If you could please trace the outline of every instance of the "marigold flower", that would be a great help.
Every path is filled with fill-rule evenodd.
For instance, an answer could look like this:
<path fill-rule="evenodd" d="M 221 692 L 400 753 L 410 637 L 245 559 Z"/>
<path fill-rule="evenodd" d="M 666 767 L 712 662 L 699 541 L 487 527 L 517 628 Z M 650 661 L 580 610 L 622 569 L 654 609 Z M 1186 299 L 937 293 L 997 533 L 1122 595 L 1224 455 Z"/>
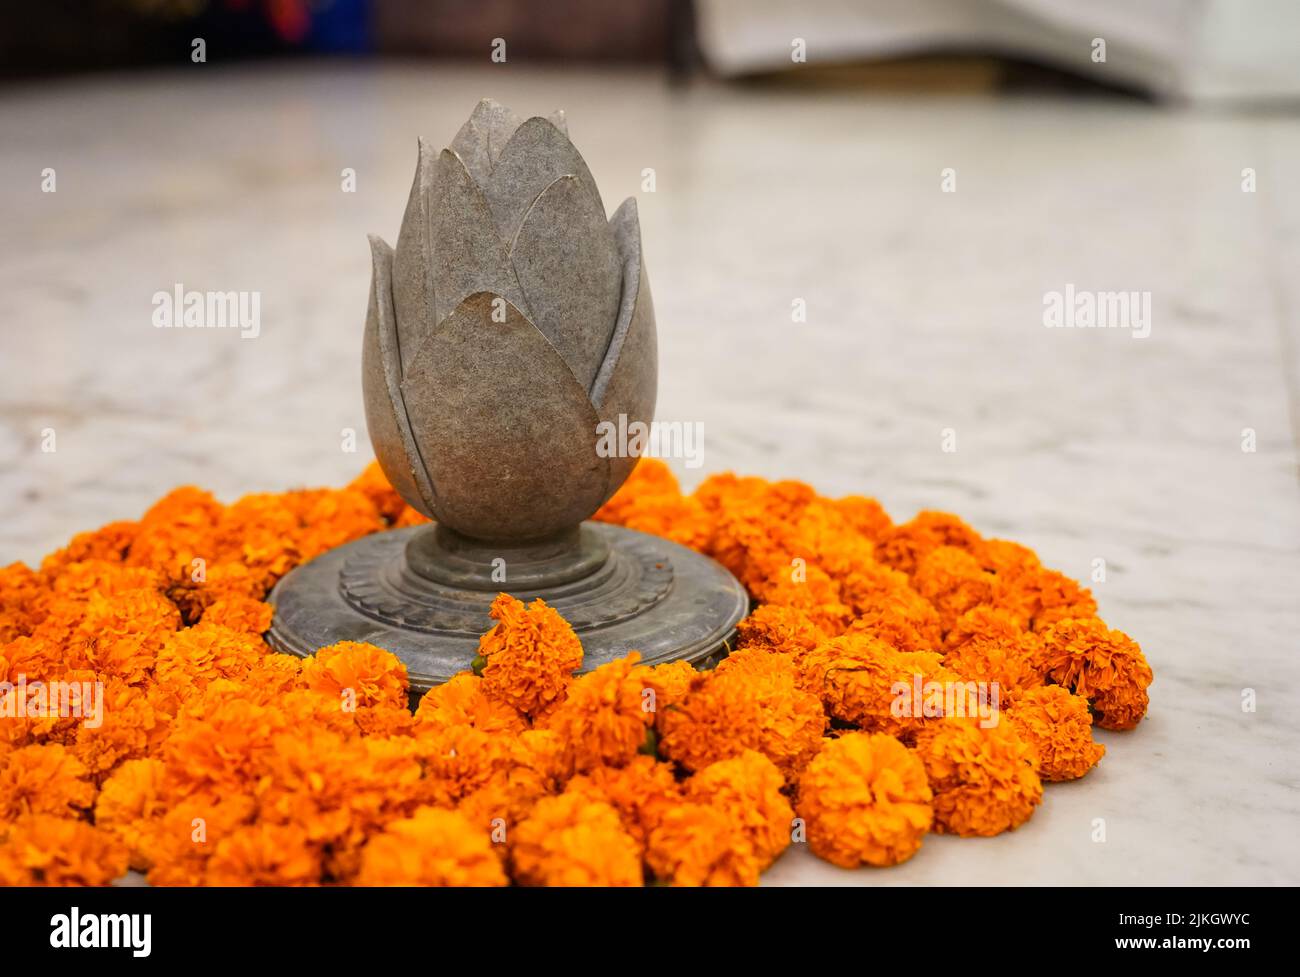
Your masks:
<path fill-rule="evenodd" d="M 1032 748 L 1019 737 L 1010 722 L 983 726 L 979 720 L 947 718 L 924 727 L 917 736 L 916 750 L 924 764 L 934 796 L 935 831 L 966 836 L 990 836 L 1015 828 L 1027 820 L 1042 797 L 1042 784 L 1035 770 L 1035 755 Z"/>
<path fill-rule="evenodd" d="M 752 750 L 746 750 L 734 757 L 713 763 L 691 776 L 684 785 L 687 798 L 712 807 L 726 815 L 742 842 L 750 848 L 761 870 L 771 864 L 790 844 L 794 811 L 783 793 L 784 779 L 781 771 L 764 755 Z"/>
<path fill-rule="evenodd" d="M 805 821 L 809 846 L 815 855 L 846 869 L 861 865 L 890 866 L 906 860 L 916 853 L 933 820 L 932 795 L 923 763 L 898 740 L 885 734 L 852 732 L 827 742 L 799 778 L 797 813 Z"/>
<path fill-rule="evenodd" d="M 394 821 L 365 844 L 357 884 L 371 886 L 504 886 L 508 880 L 487 833 L 474 825 L 460 812 L 422 806 L 410 818 Z"/>
<path fill-rule="evenodd" d="M 806 614 L 797 608 L 773 604 L 762 604 L 737 626 L 737 647 L 743 649 L 759 649 L 774 653 L 791 655 L 797 659 L 801 655 L 812 650 L 829 636 Z"/>
<path fill-rule="evenodd" d="M 900 652 L 869 634 L 857 632 L 826 641 L 802 660 L 799 675 L 800 687 L 818 696 L 830 716 L 871 731 L 909 738 L 943 711 L 943 704 L 926 695 L 925 685 L 960 682 L 959 676 L 943 667 L 940 655 L 929 652 Z M 919 683 L 923 693 L 919 711 L 914 690 Z"/>
<path fill-rule="evenodd" d="M 564 697 L 575 671 L 582 664 L 582 647 L 572 628 L 562 616 L 539 598 L 527 606 L 509 595 L 501 594 L 493 602 L 490 613 L 497 622 L 480 640 L 479 653 L 486 661 L 482 669 L 483 689 L 488 695 L 530 717 L 536 717 Z"/>
<path fill-rule="evenodd" d="M 577 791 L 540 799 L 529 815 L 514 830 L 510 855 L 515 879 L 524 885 L 573 886 L 639 886 L 643 882 L 641 859 L 637 843 L 623 827 L 617 809 Z"/>
<path fill-rule="evenodd" d="M 517 734 L 527 728 L 526 720 L 511 707 L 488 696 L 484 690 L 482 678 L 464 671 L 442 685 L 434 687 L 421 697 L 416 714 L 416 722 L 422 729 L 435 730 L 466 724 L 489 734 Z"/>
<path fill-rule="evenodd" d="M 94 809 L 96 826 L 111 832 L 119 838 L 130 852 L 130 868 L 146 872 L 151 864 L 145 854 L 145 839 L 152 830 L 152 825 L 166 810 L 163 788 L 164 763 L 154 758 L 131 759 L 121 764 L 102 785 Z"/>
<path fill-rule="evenodd" d="M 215 599 L 202 613 L 201 623 L 206 626 L 219 626 L 254 635 L 260 636 L 270 629 L 274 611 L 271 605 L 248 596 L 232 595 Z"/>
<path fill-rule="evenodd" d="M 877 544 L 876 558 L 881 562 L 910 576 L 914 574 L 922 558 L 937 547 L 948 546 L 974 552 L 979 550 L 983 541 L 977 532 L 957 516 L 949 513 L 927 510 L 919 513 L 910 521 L 894 527 Z"/>
<path fill-rule="evenodd" d="M 182 701 L 200 693 L 213 681 L 221 678 L 239 680 L 245 679 L 269 651 L 260 637 L 216 624 L 204 624 L 168 634 L 157 655 L 154 668 L 156 680 L 162 685 L 176 692 Z"/>
<path fill-rule="evenodd" d="M 658 825 L 664 814 L 681 802 L 682 790 L 674 775 L 672 765 L 659 762 L 649 755 L 638 755 L 627 765 L 620 767 L 597 767 L 575 777 L 566 784 L 566 792 L 585 794 L 593 799 L 607 802 L 619 812 L 624 827 L 636 841 L 639 847 L 644 847 L 651 831 Z"/>
<path fill-rule="evenodd" d="M 263 885 L 295 886 L 319 884 L 322 876 L 321 853 L 306 841 L 300 829 L 292 825 L 258 822 L 236 828 L 217 842 L 206 868 L 205 884 L 217 886 L 240 886 Z"/>
<path fill-rule="evenodd" d="M 726 813 L 701 803 L 685 803 L 669 809 L 649 835 L 645 855 L 646 865 L 657 880 L 675 886 L 757 886 L 762 865 L 750 845 L 741 843 L 735 824 Z"/>
<path fill-rule="evenodd" d="M 94 803 L 96 791 L 85 765 L 62 745 L 52 743 L 26 746 L 9 752 L 0 771 L 0 821 L 13 819 L 30 814 L 45 814 L 65 817 L 74 816 Z"/>
<path fill-rule="evenodd" d="M 974 555 L 965 550 L 949 546 L 940 546 L 931 550 L 920 558 L 912 578 L 913 587 L 921 596 L 930 601 L 939 613 L 943 632 L 950 630 L 960 616 L 975 607 L 993 604 L 995 597 L 994 589 L 997 578 L 983 569 Z"/>
<path fill-rule="evenodd" d="M 1014 695 L 1017 691 L 1042 685 L 1042 678 L 1036 669 L 1041 646 L 1038 636 L 1024 629 L 1014 614 L 996 607 L 978 606 L 961 616 L 945 636 L 943 665 L 964 678 L 987 682 L 996 682 L 1006 696 Z"/>
<path fill-rule="evenodd" d="M 390 652 L 366 643 L 343 641 L 321 649 L 303 662 L 301 678 L 307 688 L 340 701 L 344 700 L 357 707 L 399 706 L 405 708 L 407 701 L 407 674 L 405 665 Z"/>
<path fill-rule="evenodd" d="M 621 766 L 631 761 L 646 744 L 647 733 L 654 725 L 658 694 L 652 669 L 639 665 L 640 654 L 632 651 L 627 657 L 607 663 L 576 679 L 569 688 L 566 699 L 548 713 L 541 725 L 556 732 L 565 748 L 566 762 L 570 769 L 580 772 L 601 766 Z"/>
<path fill-rule="evenodd" d="M 651 667 L 653 689 L 656 690 L 655 705 L 656 712 L 680 701 L 685 696 L 698 672 L 694 665 L 689 662 L 679 660 L 660 664 Z"/>
<path fill-rule="evenodd" d="M 112 678 L 102 684 L 102 699 L 99 705 L 100 711 L 95 723 L 80 720 L 72 744 L 73 753 L 83 763 L 94 780 L 101 781 L 125 760 L 143 757 L 160 743 L 168 727 L 166 717 L 160 716 L 148 698 L 120 679 Z"/>
<path fill-rule="evenodd" d="M 128 861 L 126 846 L 112 834 L 84 821 L 50 815 L 34 814 L 0 824 L 0 886 L 53 886 L 106 885 L 126 873 Z"/>
<path fill-rule="evenodd" d="M 1045 678 L 1089 700 L 1098 717 L 1097 724 L 1104 729 L 1122 730 L 1134 728 L 1145 715 L 1149 699 L 1146 691 L 1153 679 L 1153 673 L 1137 643 L 1121 631 L 1110 629 L 1097 617 L 1062 620 L 1043 632 L 1039 668 Z"/>
<path fill-rule="evenodd" d="M 796 670 L 789 658 L 754 649 L 733 652 L 715 671 L 699 673 L 683 700 L 658 712 L 659 752 L 691 771 L 698 771 L 712 763 L 738 755 L 747 749 L 756 750 L 771 759 L 791 781 L 818 750 L 827 719 L 818 698 L 796 686 Z"/>
<path fill-rule="evenodd" d="M 832 503 L 847 520 L 853 528 L 874 543 L 884 539 L 893 526 L 891 518 L 876 499 L 857 495 L 850 495 L 834 500 Z"/>
<path fill-rule="evenodd" d="M 1037 758 L 1037 770 L 1044 781 L 1063 781 L 1080 778 L 1091 769 L 1105 753 L 1104 745 L 1094 742 L 1091 729 L 1092 719 L 1086 700 L 1057 685 L 1050 685 L 1029 690 L 1018 696 L 1007 715 L 1022 740 L 1031 746 Z"/>
<path fill-rule="evenodd" d="M 713 531 L 713 518 L 700 501 L 683 495 L 676 479 L 667 465 L 659 459 L 642 458 L 617 492 L 593 515 L 593 519 L 664 537 L 695 549 L 703 550 L 709 545 Z"/>
<path fill-rule="evenodd" d="M 365 495 L 375 509 L 390 525 L 396 522 L 407 507 L 401 496 L 388 481 L 377 461 L 371 461 L 361 473 L 349 484 L 348 488 Z"/>

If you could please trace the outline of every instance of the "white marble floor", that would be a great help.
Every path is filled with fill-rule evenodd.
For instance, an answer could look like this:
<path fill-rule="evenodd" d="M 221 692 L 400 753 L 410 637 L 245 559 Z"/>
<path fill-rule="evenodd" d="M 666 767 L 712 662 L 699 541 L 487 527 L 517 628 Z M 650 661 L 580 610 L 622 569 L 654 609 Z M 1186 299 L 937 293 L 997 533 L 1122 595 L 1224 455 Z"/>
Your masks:
<path fill-rule="evenodd" d="M 773 883 L 1051 882 L 1110 883 L 1300 882 L 1300 526 L 1296 426 L 1300 413 L 1300 126 L 1283 117 L 1195 114 L 1124 101 L 868 96 L 699 87 L 671 91 L 649 74 L 344 66 L 229 70 L 209 64 L 169 73 L 33 84 L 0 91 L 0 562 L 37 559 L 76 531 L 135 514 L 173 485 L 195 481 L 223 495 L 348 480 L 370 456 L 340 450 L 344 427 L 363 432 L 358 355 L 368 280 L 367 230 L 394 240 L 413 172 L 417 133 L 447 141 L 478 98 L 489 93 L 528 113 L 563 107 L 608 205 L 638 193 L 660 330 L 660 419 L 705 423 L 704 468 L 680 471 L 688 484 L 719 468 L 807 479 L 826 492 L 876 494 L 899 519 L 925 506 L 955 510 L 984 532 L 1029 543 L 1051 564 L 1083 579 L 1102 557 L 1108 579 L 1095 587 L 1104 617 L 1140 640 L 1157 673 L 1149 718 L 1134 734 L 1101 734 L 1109 754 L 1083 782 L 1049 787 L 1043 809 L 1021 830 L 992 840 L 929 839 L 915 859 L 893 871 L 844 873 L 793 849 L 766 876 Z M 151 295 L 175 287 L 261 291 L 261 336 L 153 328 Z M 1044 329 L 1043 294 L 1070 283 L 1079 289 L 1150 291 L 1151 332 Z M 356 170 L 356 193 L 340 192 L 343 168 Z M 940 192 L 943 169 L 956 170 L 956 193 Z M 45 167 L 56 171 L 57 193 L 40 192 Z M 1242 711 L 1243 688 L 1256 690 L 1258 711 Z M 1243 168 L 1255 169 L 1257 192 L 1242 192 Z M 791 322 L 796 298 L 806 301 L 807 322 Z M 644 168 L 655 169 L 655 192 L 641 192 Z M 956 452 L 941 451 L 944 428 L 956 432 Z M 1244 428 L 1255 431 L 1256 451 L 1242 451 Z"/>

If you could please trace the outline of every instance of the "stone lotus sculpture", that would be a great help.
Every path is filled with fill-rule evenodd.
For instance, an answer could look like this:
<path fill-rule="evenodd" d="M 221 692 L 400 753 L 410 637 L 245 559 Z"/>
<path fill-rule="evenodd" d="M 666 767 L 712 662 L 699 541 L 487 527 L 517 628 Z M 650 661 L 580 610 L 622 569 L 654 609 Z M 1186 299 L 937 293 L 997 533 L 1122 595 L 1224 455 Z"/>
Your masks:
<path fill-rule="evenodd" d="M 657 379 L 655 324 L 635 203 L 628 199 L 609 220 L 586 163 L 568 140 L 563 115 L 521 121 L 502 106 L 484 100 L 445 150 L 420 140 L 418 167 L 395 249 L 371 236 L 372 280 L 363 342 L 363 392 L 371 442 L 384 472 L 403 497 L 434 524 L 380 532 L 337 548 L 286 574 L 271 594 L 276 616 L 266 638 L 275 648 L 303 656 L 339 640 L 368 641 L 401 657 L 416 695 L 470 666 L 497 592 L 547 600 L 571 622 L 583 644 L 586 669 L 639 650 L 647 663 L 701 659 L 719 648 L 749 607 L 743 587 L 718 563 L 667 540 L 608 524 L 584 522 L 624 482 L 638 458 L 599 451 L 601 427 L 624 429 L 653 419 Z"/>
<path fill-rule="evenodd" d="M 446 149 L 420 140 L 418 167 L 395 250 L 372 236 L 373 278 L 363 357 L 363 387 L 369 429 L 380 464 L 394 486 L 413 507 L 451 529 L 475 539 L 519 541 L 549 537 L 578 525 L 618 489 L 638 459 L 599 456 L 597 428 L 601 420 L 651 421 L 657 386 L 655 320 L 642 254 L 636 201 L 629 197 L 608 221 L 598 190 L 584 161 L 568 138 L 563 113 L 521 121 L 505 107 L 484 99 Z"/>

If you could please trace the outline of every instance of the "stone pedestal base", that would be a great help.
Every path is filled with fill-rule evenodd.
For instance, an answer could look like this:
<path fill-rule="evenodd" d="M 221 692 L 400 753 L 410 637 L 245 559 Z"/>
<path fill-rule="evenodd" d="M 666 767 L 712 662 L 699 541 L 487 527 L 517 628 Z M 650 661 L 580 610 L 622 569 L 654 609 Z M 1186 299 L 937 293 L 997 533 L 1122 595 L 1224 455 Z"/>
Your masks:
<path fill-rule="evenodd" d="M 267 641 L 278 650 L 304 657 L 327 645 L 344 640 L 367 642 L 392 652 L 407 665 L 412 694 L 419 694 L 468 668 L 477 651 L 479 636 L 494 624 L 487 611 L 499 591 L 527 601 L 541 596 L 571 623 L 584 646 L 583 672 L 637 650 L 648 665 L 675 660 L 700 661 L 720 648 L 749 609 L 746 591 L 728 571 L 707 557 L 662 538 L 603 523 L 588 522 L 564 537 L 527 545 L 500 545 L 467 539 L 440 527 L 424 526 L 373 534 L 331 551 L 285 575 L 269 595 L 276 613 Z"/>

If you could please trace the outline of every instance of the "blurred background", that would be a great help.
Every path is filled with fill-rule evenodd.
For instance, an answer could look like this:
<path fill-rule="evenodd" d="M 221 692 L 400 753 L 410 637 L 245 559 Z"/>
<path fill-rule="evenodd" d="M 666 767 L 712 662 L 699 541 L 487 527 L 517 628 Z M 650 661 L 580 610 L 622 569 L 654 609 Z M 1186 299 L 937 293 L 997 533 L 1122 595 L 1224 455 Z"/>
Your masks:
<path fill-rule="evenodd" d="M 371 460 L 360 390 L 360 345 L 370 277 L 369 231 L 395 242 L 415 171 L 418 135 L 445 146 L 484 95 L 529 116 L 561 108 L 610 212 L 627 196 L 637 197 L 660 342 L 659 419 L 704 425 L 703 466 L 669 460 L 687 488 L 724 469 L 809 482 L 824 493 L 876 495 L 898 522 L 927 507 L 957 512 L 981 532 L 1031 545 L 1048 565 L 1093 585 L 1106 621 L 1139 639 L 1157 674 L 1150 716 L 1137 735 L 1103 734 L 1108 759 L 1081 785 L 1063 785 L 1024 829 L 975 843 L 936 837 L 888 882 L 1297 882 L 1300 659 L 1300 502 L 1296 432 L 1300 429 L 1300 5 L 1292 0 L 307 0 L 10 0 L 0 18 L 0 564 L 38 561 L 79 531 L 138 515 L 173 486 L 198 483 L 229 502 L 248 492 L 347 483 Z M 259 295 L 260 331 L 153 328 L 151 296 L 179 288 Z M 1066 288 L 1150 294 L 1149 336 L 1124 329 L 1044 329 L 1044 300 Z M 863 881 L 793 849 L 766 876 L 780 883 Z M 1243 687 L 1260 687 L 1259 713 L 1240 711 Z M 1090 840 L 1095 817 L 1111 824 L 1107 845 Z"/>
<path fill-rule="evenodd" d="M 490 38 L 509 38 L 513 56 L 536 60 L 658 64 L 680 78 L 700 69 L 720 78 L 788 76 L 802 82 L 918 87 L 990 87 L 1031 84 L 1081 85 L 1089 83 L 1161 97 L 1262 104 L 1300 97 L 1300 6 L 1286 0 L 931 0 L 404 0 L 47 0 L 8 5 L 0 35 L 0 72 L 12 78 L 173 62 L 191 38 L 202 37 L 225 59 L 283 57 L 330 54 L 480 59 Z M 810 54 L 802 59 L 791 57 L 792 39 L 801 38 Z M 1095 37 L 1106 41 L 1104 57 L 1091 45 Z"/>

